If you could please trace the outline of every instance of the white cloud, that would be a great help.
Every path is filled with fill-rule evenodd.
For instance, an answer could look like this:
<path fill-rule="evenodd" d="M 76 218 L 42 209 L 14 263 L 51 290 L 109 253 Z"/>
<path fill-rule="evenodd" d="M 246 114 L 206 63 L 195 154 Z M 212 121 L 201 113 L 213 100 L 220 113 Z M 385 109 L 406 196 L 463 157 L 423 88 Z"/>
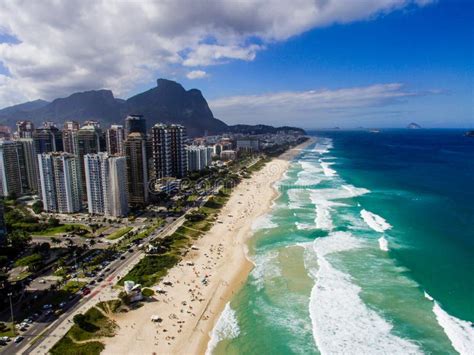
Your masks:
<path fill-rule="evenodd" d="M 201 79 L 207 77 L 208 75 L 205 71 L 199 70 L 195 70 L 187 73 L 186 76 L 187 78 L 192 80 L 195 79 Z"/>
<path fill-rule="evenodd" d="M 291 121 L 295 126 L 312 127 L 329 127 L 346 122 L 348 116 L 362 118 L 367 125 L 367 118 L 373 114 L 380 116 L 386 113 L 394 114 L 393 108 L 395 104 L 405 101 L 409 98 L 431 93 L 412 92 L 405 90 L 401 83 L 387 83 L 360 87 L 303 91 L 292 91 L 280 92 L 258 95 L 238 96 L 222 98 L 210 101 L 209 105 L 215 116 L 225 118 L 227 123 L 241 123 L 254 124 L 255 122 L 271 124 L 287 124 Z"/>
<path fill-rule="evenodd" d="M 8 71 L 8 78 L 0 78 L 0 106 L 28 99 L 42 98 L 49 99 L 75 91 L 98 88 L 109 88 L 119 95 L 127 95 L 136 85 L 149 81 L 158 71 L 162 76 L 174 72 L 182 66 L 189 67 L 213 65 L 233 60 L 251 61 L 264 48 L 266 43 L 285 40 L 312 28 L 364 19 L 411 5 L 424 5 L 431 0 L 359 0 L 349 2 L 345 0 L 294 0 L 290 3 L 279 0 L 255 0 L 251 1 L 215 0 L 191 1 L 187 0 L 159 1 L 96 0 L 41 1 L 13 0 L 2 3 L 0 14 L 0 33 L 16 39 L 13 43 L 0 43 L 0 62 Z"/>

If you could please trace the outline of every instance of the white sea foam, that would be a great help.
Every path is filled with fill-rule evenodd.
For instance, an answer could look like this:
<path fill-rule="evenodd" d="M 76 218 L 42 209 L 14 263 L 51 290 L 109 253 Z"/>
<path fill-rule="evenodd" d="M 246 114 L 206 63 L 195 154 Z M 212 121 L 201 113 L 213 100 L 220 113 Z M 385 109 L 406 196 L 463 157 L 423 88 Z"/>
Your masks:
<path fill-rule="evenodd" d="M 321 180 L 320 173 L 323 171 L 320 167 L 308 161 L 300 161 L 300 163 L 302 170 L 297 174 L 298 178 L 294 185 L 315 185 L 320 183 L 322 179 Z"/>
<path fill-rule="evenodd" d="M 261 216 L 254 220 L 252 224 L 252 230 L 254 231 L 258 231 L 258 230 L 275 228 L 279 225 L 273 222 L 270 214 L 266 214 Z"/>
<path fill-rule="evenodd" d="M 462 320 L 450 315 L 439 306 L 438 302 L 434 301 L 433 311 L 439 324 L 444 330 L 455 350 L 462 355 L 474 355 L 474 332 L 473 323 L 468 321 Z M 431 296 L 427 295 L 432 299 Z"/>
<path fill-rule="evenodd" d="M 355 197 L 360 196 L 366 194 L 370 192 L 370 190 L 363 188 L 358 188 L 352 185 L 349 185 L 348 184 L 340 186 L 347 191 L 349 195 L 348 197 Z"/>
<path fill-rule="evenodd" d="M 326 177 L 333 177 L 337 175 L 337 173 L 334 169 L 330 168 L 331 165 L 335 165 L 334 164 L 333 162 L 328 162 L 320 161 L 320 164 L 322 168 L 323 172 Z"/>
<path fill-rule="evenodd" d="M 289 201 L 288 206 L 291 209 L 299 209 L 304 207 L 305 200 L 307 200 L 307 191 L 303 189 L 290 189 L 286 191 L 288 196 Z"/>
<path fill-rule="evenodd" d="M 378 241 L 380 250 L 384 251 L 388 251 L 389 250 L 388 246 L 388 242 L 383 236 L 378 239 Z"/>
<path fill-rule="evenodd" d="M 333 147 L 332 140 L 329 138 L 320 138 L 320 139 L 316 144 L 313 150 L 315 152 L 321 155 L 328 153 Z"/>
<path fill-rule="evenodd" d="M 314 229 L 315 227 L 315 226 L 308 224 L 299 222 L 295 222 L 295 225 L 298 230 L 307 230 Z"/>
<path fill-rule="evenodd" d="M 315 220 L 316 228 L 324 230 L 332 230 L 334 226 L 333 227 L 333 222 L 331 218 L 331 214 L 330 210 L 329 205 L 320 204 L 316 206 L 316 216 Z"/>
<path fill-rule="evenodd" d="M 424 293 L 424 297 L 429 300 L 431 301 L 435 301 L 434 300 L 425 290 Z"/>
<path fill-rule="evenodd" d="M 253 279 L 253 283 L 256 287 L 259 290 L 263 289 L 265 281 L 274 278 L 281 276 L 281 271 L 278 264 L 278 253 L 275 249 L 264 253 L 255 255 L 253 258 L 254 267 L 251 273 Z"/>
<path fill-rule="evenodd" d="M 361 216 L 368 226 L 374 230 L 374 231 L 382 233 L 387 230 L 392 228 L 392 226 L 382 217 L 378 215 L 363 209 L 360 213 Z"/>
<path fill-rule="evenodd" d="M 348 206 L 341 202 L 333 201 L 350 198 L 367 193 L 369 191 L 361 188 L 357 188 L 351 185 L 343 185 L 338 189 L 334 189 L 332 188 L 315 190 L 310 193 L 311 202 L 316 206 L 315 211 L 316 211 L 315 224 L 316 228 L 327 230 L 333 229 L 333 222 L 331 217 L 331 213 L 334 207 Z"/>
<path fill-rule="evenodd" d="M 319 267 L 311 270 L 310 275 L 316 281 L 311 293 L 309 309 L 313 327 L 313 336 L 321 354 L 379 354 L 383 353 L 392 354 L 411 354 L 422 353 L 416 344 L 392 334 L 392 325 L 384 319 L 376 312 L 365 305 L 359 296 L 360 289 L 357 285 L 353 284 L 350 276 L 334 268 L 325 256 L 330 254 L 362 247 L 362 242 L 346 232 L 335 232 L 324 238 L 317 238 L 312 245 L 312 251 L 316 256 Z"/>
<path fill-rule="evenodd" d="M 235 338 L 240 334 L 240 330 L 237 319 L 235 311 L 231 308 L 229 303 L 227 303 L 223 311 L 217 321 L 210 335 L 210 340 L 207 346 L 206 355 L 210 355 L 212 353 L 219 342 L 225 339 L 231 339 Z"/>

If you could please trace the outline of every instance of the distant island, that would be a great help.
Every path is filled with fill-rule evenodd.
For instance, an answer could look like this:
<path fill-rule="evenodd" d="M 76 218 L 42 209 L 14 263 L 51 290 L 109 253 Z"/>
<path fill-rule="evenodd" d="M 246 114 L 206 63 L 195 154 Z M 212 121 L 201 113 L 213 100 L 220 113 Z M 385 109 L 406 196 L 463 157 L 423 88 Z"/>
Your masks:
<path fill-rule="evenodd" d="M 411 123 L 407 126 L 407 129 L 421 129 L 422 127 L 416 123 L 413 122 Z"/>
<path fill-rule="evenodd" d="M 474 130 L 469 130 L 471 131 L 467 131 L 465 134 L 465 136 L 469 137 L 473 137 L 474 139 Z"/>

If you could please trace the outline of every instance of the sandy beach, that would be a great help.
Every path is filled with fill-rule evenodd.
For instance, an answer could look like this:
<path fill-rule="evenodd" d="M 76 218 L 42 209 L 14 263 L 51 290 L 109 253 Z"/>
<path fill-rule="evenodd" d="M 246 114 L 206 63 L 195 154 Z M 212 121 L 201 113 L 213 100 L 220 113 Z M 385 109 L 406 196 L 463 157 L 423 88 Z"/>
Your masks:
<path fill-rule="evenodd" d="M 152 354 L 156 353 L 185 354 L 203 354 L 206 350 L 210 332 L 229 299 L 242 286 L 253 266 L 246 256 L 247 241 L 252 235 L 252 224 L 255 219 L 267 213 L 278 193 L 274 188 L 274 183 L 279 180 L 287 169 L 292 158 L 305 146 L 312 142 L 307 142 L 290 150 L 265 165 L 263 169 L 253 174 L 252 178 L 241 182 L 234 190 L 226 206 L 221 210 L 218 220 L 208 233 L 195 242 L 195 246 L 178 265 L 171 269 L 166 277 L 152 289 L 162 288 L 166 293 L 155 294 L 154 301 L 147 302 L 139 309 L 123 314 L 117 314 L 114 318 L 118 326 L 117 334 L 112 338 L 102 339 L 106 346 L 102 354 Z M 151 321 L 151 315 L 158 315 L 163 321 L 158 324 Z M 173 286 L 166 286 L 164 282 L 171 282 Z"/>

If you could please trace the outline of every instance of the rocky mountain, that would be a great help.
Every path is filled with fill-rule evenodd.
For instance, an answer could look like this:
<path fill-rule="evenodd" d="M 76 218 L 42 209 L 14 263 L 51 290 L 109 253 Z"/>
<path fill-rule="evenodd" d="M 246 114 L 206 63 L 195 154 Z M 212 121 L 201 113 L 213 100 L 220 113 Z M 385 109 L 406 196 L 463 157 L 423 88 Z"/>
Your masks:
<path fill-rule="evenodd" d="M 125 112 L 143 114 L 147 119 L 150 125 L 158 122 L 183 124 L 187 128 L 188 134 L 192 136 L 201 135 L 206 132 L 210 134 L 223 132 L 228 130 L 227 124 L 215 118 L 206 101 L 201 92 L 195 88 L 187 91 L 179 84 L 173 81 L 158 78 L 157 87 L 129 98 L 125 103 Z"/>
<path fill-rule="evenodd" d="M 59 98 L 49 102 L 39 100 L 5 108 L 0 111 L 0 124 L 12 126 L 18 120 L 30 119 L 38 126 L 45 121 L 52 121 L 61 125 L 64 121 L 69 119 L 81 122 L 92 119 L 100 121 L 102 125 L 106 127 L 114 123 L 123 123 L 124 118 L 129 114 L 142 114 L 146 117 L 148 128 L 158 122 L 182 124 L 186 126 L 190 136 L 223 132 L 228 130 L 228 125 L 214 117 L 205 99 L 200 91 L 196 89 L 186 90 L 179 84 L 170 80 L 158 79 L 156 87 L 125 100 L 115 98 L 111 90 L 97 90 L 75 93 L 65 98 Z"/>

